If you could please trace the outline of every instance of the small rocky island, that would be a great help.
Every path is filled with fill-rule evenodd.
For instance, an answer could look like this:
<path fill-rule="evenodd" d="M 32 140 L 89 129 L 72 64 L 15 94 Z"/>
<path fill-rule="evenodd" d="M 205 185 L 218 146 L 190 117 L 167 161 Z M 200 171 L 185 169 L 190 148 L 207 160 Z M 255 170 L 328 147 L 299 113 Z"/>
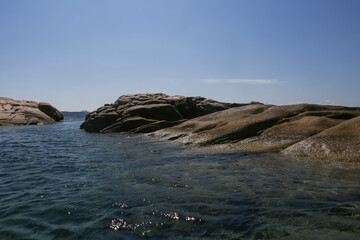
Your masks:
<path fill-rule="evenodd" d="M 57 109 L 48 103 L 42 102 L 38 103 L 33 101 L 20 100 L 16 100 L 9 98 L 0 97 L 0 126 L 15 125 L 37 125 L 53 123 L 57 121 L 63 120 L 63 114 Z"/>
<path fill-rule="evenodd" d="M 247 152 L 280 152 L 297 156 L 313 157 L 318 159 L 329 160 L 352 161 L 360 162 L 360 108 L 354 107 L 329 106 L 310 104 L 302 104 L 279 106 L 254 102 L 242 104 L 227 103 L 219 102 L 201 97 L 170 96 L 159 93 L 157 94 L 147 94 L 125 95 L 120 97 L 112 104 L 106 104 L 95 111 L 88 114 L 81 128 L 89 132 L 122 132 L 145 133 L 151 136 L 184 144 L 207 146 L 212 146 L 219 149 Z"/>

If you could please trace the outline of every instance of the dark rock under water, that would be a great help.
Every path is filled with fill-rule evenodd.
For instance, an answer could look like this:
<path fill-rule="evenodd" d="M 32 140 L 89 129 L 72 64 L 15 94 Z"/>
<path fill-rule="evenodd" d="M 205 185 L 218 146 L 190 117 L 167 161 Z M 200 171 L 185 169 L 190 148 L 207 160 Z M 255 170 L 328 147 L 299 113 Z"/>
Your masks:
<path fill-rule="evenodd" d="M 359 239 L 360 201 L 360 165 L 353 163 L 323 162 L 306 159 L 296 159 L 277 153 L 266 154 L 214 153 L 203 148 L 180 145 L 138 135 L 134 136 L 125 133 L 91 134 L 78 129 L 83 119 L 65 118 L 63 122 L 39 126 L 5 126 L 0 129 L 0 239 L 140 239 L 144 238 L 161 239 Z"/>

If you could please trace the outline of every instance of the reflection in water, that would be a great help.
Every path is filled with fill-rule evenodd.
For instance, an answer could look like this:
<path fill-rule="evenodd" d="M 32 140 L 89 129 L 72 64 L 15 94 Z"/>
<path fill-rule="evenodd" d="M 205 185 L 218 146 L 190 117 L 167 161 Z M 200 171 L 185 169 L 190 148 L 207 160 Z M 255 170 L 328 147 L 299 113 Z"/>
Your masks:
<path fill-rule="evenodd" d="M 303 159 L 292 159 L 276 154 L 260 154 L 248 155 L 237 153 L 226 154 L 210 153 L 202 148 L 191 148 L 140 137 L 129 137 L 123 134 L 90 134 L 78 129 L 81 120 L 74 120 L 51 125 L 19 127 L 1 127 L 0 135 L 0 239 L 67 239 L 135 239 L 145 237 L 161 238 L 222 239 L 360 239 L 360 166 L 356 164 L 336 163 L 325 163 Z"/>

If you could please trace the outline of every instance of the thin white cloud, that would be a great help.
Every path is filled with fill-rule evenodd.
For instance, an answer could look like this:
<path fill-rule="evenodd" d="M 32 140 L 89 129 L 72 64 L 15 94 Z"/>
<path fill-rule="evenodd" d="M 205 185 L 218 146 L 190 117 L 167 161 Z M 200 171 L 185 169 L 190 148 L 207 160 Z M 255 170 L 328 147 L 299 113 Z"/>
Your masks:
<path fill-rule="evenodd" d="M 323 102 L 323 103 L 327 105 L 337 105 L 335 101 L 328 99 Z"/>
<path fill-rule="evenodd" d="M 277 80 L 271 79 L 206 79 L 202 81 L 206 83 L 225 83 L 242 84 L 257 84 L 261 85 L 268 84 L 273 84 L 277 82 Z"/>

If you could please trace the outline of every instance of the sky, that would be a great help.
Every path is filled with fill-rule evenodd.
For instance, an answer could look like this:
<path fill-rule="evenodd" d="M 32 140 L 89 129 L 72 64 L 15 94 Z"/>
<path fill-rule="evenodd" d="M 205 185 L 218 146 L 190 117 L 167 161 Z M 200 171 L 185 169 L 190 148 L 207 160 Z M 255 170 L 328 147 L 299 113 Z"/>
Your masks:
<path fill-rule="evenodd" d="M 202 96 L 220 101 L 244 103 L 252 101 L 281 105 L 301 103 L 309 103 L 354 106 L 360 106 L 360 1 L 356 0 L 127 0 L 0 0 L 0 96 L 13 98 L 48 102 L 63 111 L 95 110 L 106 103 L 113 103 L 120 95 L 142 93 L 165 93 L 169 95 Z"/>

